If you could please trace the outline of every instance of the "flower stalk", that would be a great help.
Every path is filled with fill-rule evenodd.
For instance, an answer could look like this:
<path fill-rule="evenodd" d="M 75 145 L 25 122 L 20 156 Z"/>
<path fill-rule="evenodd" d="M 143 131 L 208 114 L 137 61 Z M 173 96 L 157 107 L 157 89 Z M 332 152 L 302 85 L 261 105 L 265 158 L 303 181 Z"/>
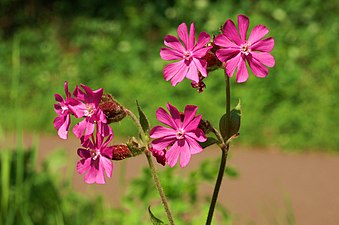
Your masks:
<path fill-rule="evenodd" d="M 169 208 L 168 202 L 165 194 L 159 179 L 153 162 L 152 160 L 151 153 L 148 146 L 148 143 L 145 143 L 146 149 L 144 152 L 148 162 L 148 164 L 151 170 L 152 176 L 155 183 L 161 199 L 163 205 L 168 219 L 170 223 L 170 225 L 174 225 L 174 221 L 171 212 Z M 143 140 L 142 139 L 143 143 L 145 140 L 146 135 L 142 128 L 142 127 L 139 120 L 138 119 L 130 110 L 126 109 L 125 110 L 127 114 L 127 115 L 131 117 L 131 118 L 138 128 Z"/>
<path fill-rule="evenodd" d="M 206 225 L 210 225 L 211 224 L 215 208 L 218 197 L 219 191 L 222 183 L 223 177 L 225 171 L 227 159 L 229 148 L 229 141 L 225 142 L 224 140 L 216 129 L 212 129 L 213 133 L 214 132 L 221 143 L 219 146 L 222 152 L 221 160 L 217 178 L 212 197 L 208 214 L 206 222 Z M 227 141 L 230 137 L 230 126 L 231 122 L 230 113 L 230 85 L 229 78 L 225 69 L 226 99 L 226 121 L 225 119 L 226 125 L 226 139 Z"/>

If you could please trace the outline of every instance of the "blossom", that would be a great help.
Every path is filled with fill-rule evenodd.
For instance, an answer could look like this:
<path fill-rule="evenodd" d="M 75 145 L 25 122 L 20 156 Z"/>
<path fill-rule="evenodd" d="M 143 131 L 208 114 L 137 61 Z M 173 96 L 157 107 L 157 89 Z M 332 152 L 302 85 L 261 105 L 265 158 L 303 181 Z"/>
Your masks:
<path fill-rule="evenodd" d="M 212 47 L 206 47 L 206 45 L 210 40 L 210 35 L 205 32 L 200 32 L 197 43 L 195 43 L 195 28 L 193 22 L 190 26 L 190 31 L 189 35 L 186 24 L 183 23 L 178 26 L 177 32 L 181 42 L 174 36 L 170 35 L 166 35 L 164 39 L 164 44 L 169 48 L 161 48 L 160 53 L 161 58 L 165 60 L 180 60 L 169 64 L 164 68 L 164 77 L 166 81 L 171 80 L 172 85 L 175 86 L 185 78 L 185 77 L 197 83 L 199 82 L 199 78 L 198 71 L 203 75 L 201 76 L 207 77 L 207 62 L 203 58 Z"/>
<path fill-rule="evenodd" d="M 107 177 L 111 177 L 113 169 L 113 164 L 111 160 L 113 156 L 113 146 L 107 147 L 108 143 L 113 139 L 113 134 L 108 135 L 106 141 L 104 136 L 97 131 L 95 141 L 93 135 L 91 139 L 84 140 L 86 139 L 82 138 L 82 146 L 85 148 L 79 148 L 77 152 L 81 158 L 77 164 L 77 170 L 80 175 L 86 173 L 84 179 L 86 183 L 92 183 L 105 184 L 105 172 Z"/>
<path fill-rule="evenodd" d="M 188 105 L 185 107 L 183 119 L 181 119 L 181 115 L 177 108 L 176 108 L 169 103 L 168 102 L 167 107 L 170 113 L 169 115 L 161 106 L 157 111 L 156 114 L 157 119 L 162 123 L 170 127 L 158 126 L 154 126 L 150 132 L 150 137 L 156 139 L 152 141 L 152 147 L 157 150 L 165 149 L 169 147 L 165 155 L 167 164 L 172 167 L 176 164 L 180 155 L 180 166 L 185 167 L 189 162 L 192 154 L 196 154 L 202 151 L 204 149 L 197 142 L 205 142 L 207 139 L 204 134 L 202 130 L 198 128 L 202 115 L 195 116 L 197 111 L 198 107 L 193 105 Z"/>
<path fill-rule="evenodd" d="M 81 103 L 77 100 L 71 97 L 71 94 L 68 89 L 68 84 L 66 81 L 64 84 L 64 88 L 66 96 L 65 100 L 61 95 L 55 93 L 55 99 L 58 103 L 54 105 L 54 110 L 59 115 L 55 118 L 53 123 L 55 128 L 57 129 L 59 137 L 63 139 L 67 139 L 70 125 L 70 114 L 74 114 L 70 108 L 75 107 Z"/>
<path fill-rule="evenodd" d="M 112 130 L 107 124 L 106 116 L 103 112 L 99 107 L 100 100 L 103 94 L 103 89 L 101 88 L 97 90 L 93 90 L 85 85 L 81 84 L 81 86 L 85 92 L 84 92 L 77 86 L 73 94 L 78 100 L 82 102 L 82 104 L 71 108 L 76 116 L 77 117 L 85 117 L 82 121 L 76 124 L 73 129 L 74 136 L 80 138 L 83 134 L 86 140 L 94 132 L 95 124 L 98 124 L 97 128 L 99 133 L 101 133 L 105 136 L 112 134 Z"/>
<path fill-rule="evenodd" d="M 237 68 L 236 77 L 237 83 L 245 82 L 248 78 L 248 71 L 246 65 L 246 60 L 254 75 L 261 78 L 266 77 L 268 73 L 268 69 L 265 67 L 272 67 L 275 65 L 275 61 L 273 57 L 269 52 L 271 52 L 274 46 L 274 40 L 272 37 L 261 39 L 270 31 L 265 26 L 261 25 L 255 26 L 247 39 L 246 36 L 249 24 L 249 19 L 243 15 L 239 15 L 238 20 L 239 34 L 232 20 L 227 20 L 222 29 L 222 33 L 215 38 L 214 43 L 221 48 L 215 52 L 219 60 L 226 63 L 226 72 L 230 78 Z"/>

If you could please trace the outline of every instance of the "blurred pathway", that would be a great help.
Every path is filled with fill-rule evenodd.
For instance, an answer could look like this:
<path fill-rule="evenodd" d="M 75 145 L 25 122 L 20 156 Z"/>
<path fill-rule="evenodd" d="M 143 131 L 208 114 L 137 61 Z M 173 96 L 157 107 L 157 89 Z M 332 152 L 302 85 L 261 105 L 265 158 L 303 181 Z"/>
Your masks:
<path fill-rule="evenodd" d="M 288 216 L 294 215 L 297 225 L 339 225 L 339 155 L 326 154 L 321 152 L 300 154 L 294 153 L 284 153 L 272 150 L 242 149 L 233 145 L 228 163 L 239 172 L 239 177 L 235 179 L 225 178 L 221 188 L 220 200 L 234 216 L 235 225 L 245 225 L 249 224 L 264 225 L 287 225 Z M 87 185 L 82 180 L 82 176 L 78 176 L 75 170 L 75 164 L 77 160 L 76 151 L 78 147 L 78 140 L 72 139 L 65 141 L 59 139 L 55 136 L 45 136 L 39 140 L 39 152 L 38 161 L 40 162 L 56 149 L 66 149 L 66 154 L 70 156 L 68 163 L 72 167 L 74 184 L 76 190 L 92 195 L 99 193 L 106 195 L 112 205 L 119 205 L 119 195 L 123 194 L 124 187 L 119 184 L 119 175 L 121 171 L 121 163 L 115 163 L 113 175 L 106 185 Z M 146 161 L 143 156 L 124 161 L 126 168 L 126 181 L 139 175 L 140 168 L 147 166 Z M 215 159 L 219 157 L 219 149 L 209 148 L 202 153 L 194 156 L 187 169 L 195 169 L 200 162 L 206 158 Z M 14 137 L 6 137 L 6 144 L 2 141 L 1 146 L 10 146 L 14 141 Z M 206 184 L 201 192 L 205 195 L 212 192 L 212 186 Z M 25 146 L 31 146 L 31 138 L 25 138 Z"/>

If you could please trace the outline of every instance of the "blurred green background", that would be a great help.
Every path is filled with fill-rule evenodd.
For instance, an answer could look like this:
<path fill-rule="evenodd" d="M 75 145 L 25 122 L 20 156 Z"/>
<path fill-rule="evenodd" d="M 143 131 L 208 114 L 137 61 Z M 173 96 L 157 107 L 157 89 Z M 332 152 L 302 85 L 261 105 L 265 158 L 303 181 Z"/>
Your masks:
<path fill-rule="evenodd" d="M 250 29 L 259 24 L 265 24 L 270 30 L 269 36 L 275 37 L 275 47 L 272 53 L 276 60 L 276 65 L 264 80 L 251 75 L 247 83 L 237 84 L 232 77 L 232 106 L 241 98 L 243 113 L 241 135 L 236 144 L 301 151 L 312 150 L 339 152 L 339 112 L 337 108 L 339 84 L 335 79 L 339 77 L 338 62 L 338 34 L 339 26 L 337 18 L 339 8 L 337 0 L 262 1 L 220 0 L 152 0 L 148 1 L 120 0 L 111 1 L 97 0 L 70 1 L 62 0 L 0 0 L 0 123 L 0 135 L 12 133 L 22 129 L 27 133 L 44 133 L 56 135 L 52 122 L 56 115 L 53 109 L 55 92 L 64 95 L 63 84 L 66 79 L 73 88 L 76 84 L 83 83 L 95 89 L 102 87 L 126 107 L 136 111 L 135 100 L 137 99 L 154 126 L 156 109 L 170 102 L 182 110 L 186 104 L 199 105 L 199 113 L 216 125 L 225 109 L 223 71 L 212 72 L 206 80 L 207 87 L 203 93 L 197 93 L 187 80 L 174 88 L 163 79 L 162 71 L 167 62 L 160 59 L 159 52 L 166 34 L 176 35 L 176 27 L 183 22 L 190 23 L 194 21 L 197 32 L 206 31 L 212 34 L 218 34 L 219 27 L 229 18 L 235 21 L 238 14 L 246 14 L 250 19 Z M 15 151 L 1 150 L 0 158 L 1 192 L 0 224 L 73 224 L 149 224 L 145 210 L 131 210 L 140 207 L 146 209 L 151 199 L 156 199 L 157 195 L 150 181 L 150 171 L 146 170 L 128 186 L 127 193 L 122 202 L 124 207 L 113 210 L 106 207 L 102 199 L 88 199 L 74 192 L 70 181 L 59 179 L 60 168 L 66 161 L 67 156 L 57 153 L 44 163 L 41 171 L 36 170 L 36 154 L 35 150 L 25 151 L 20 147 Z M 197 193 L 200 182 L 213 182 L 218 163 L 202 163 L 199 168 L 182 179 L 176 179 L 173 170 L 165 170 L 162 179 L 171 202 L 175 209 L 178 224 L 201 224 L 207 209 L 206 199 L 198 206 Z M 115 137 L 123 138 L 137 133 L 129 120 L 114 125 Z M 232 224 L 227 210 L 219 206 L 218 213 L 224 224 Z M 285 224 L 294 225 L 293 212 L 288 212 Z M 160 207 L 154 207 L 155 214 L 165 218 Z M 193 205 L 200 213 L 186 214 Z M 232 168 L 227 171 L 229 176 L 236 177 L 237 173 Z"/>
<path fill-rule="evenodd" d="M 159 50 L 163 45 L 163 37 L 167 34 L 176 35 L 176 28 L 182 22 L 190 23 L 194 21 L 197 32 L 205 31 L 216 35 L 220 26 L 229 18 L 235 20 L 238 13 L 246 14 L 250 19 L 250 28 L 261 23 L 270 28 L 269 36 L 275 37 L 275 47 L 272 53 L 276 60 L 276 66 L 269 70 L 268 78 L 260 79 L 252 75 L 246 84 L 238 84 L 232 79 L 232 98 L 234 107 L 239 97 L 242 101 L 243 111 L 241 132 L 241 144 L 266 146 L 293 149 L 302 149 L 339 150 L 339 130 L 336 126 L 339 119 L 337 107 L 339 83 L 334 80 L 339 76 L 338 63 L 338 5 L 337 1 L 304 0 L 298 1 L 236 1 L 198 0 L 194 1 L 180 0 L 164 1 L 160 0 L 144 1 L 127 0 L 110 2 L 101 0 L 97 1 L 24 1 L 0 0 L 0 92 L 1 128 L 3 132 L 13 131 L 13 125 L 20 118 L 25 131 L 55 132 L 51 122 L 55 116 L 53 111 L 54 93 L 63 94 L 63 82 L 68 79 L 71 88 L 81 82 L 95 89 L 101 87 L 107 92 L 111 93 L 126 107 L 134 109 L 137 98 L 154 125 L 155 109 L 170 102 L 182 110 L 186 104 L 197 104 L 200 108 L 199 113 L 216 124 L 224 110 L 224 91 L 222 70 L 212 73 L 206 81 L 207 89 L 201 95 L 190 87 L 190 82 L 186 81 L 173 88 L 170 83 L 163 80 L 162 69 L 167 63 L 159 58 Z M 117 135 L 124 136 L 133 134 L 132 125 L 117 125 Z"/>

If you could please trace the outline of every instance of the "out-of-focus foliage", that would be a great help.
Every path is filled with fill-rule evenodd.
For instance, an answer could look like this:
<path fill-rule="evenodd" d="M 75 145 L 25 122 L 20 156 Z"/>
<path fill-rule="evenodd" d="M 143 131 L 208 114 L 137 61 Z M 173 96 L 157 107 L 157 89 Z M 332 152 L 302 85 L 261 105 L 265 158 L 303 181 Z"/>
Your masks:
<path fill-rule="evenodd" d="M 0 0 L 0 111 L 4 113 L 0 120 L 2 129 L 11 130 L 19 109 L 25 129 L 52 130 L 54 93 L 63 93 L 63 82 L 68 79 L 70 86 L 80 83 L 96 88 L 103 87 L 127 107 L 133 107 L 136 98 L 148 115 L 154 115 L 156 108 L 170 102 L 183 110 L 185 104 L 195 104 L 199 106 L 199 112 L 215 124 L 224 112 L 224 88 L 222 71 L 213 72 L 206 80 L 207 88 L 201 95 L 190 88 L 190 82 L 186 81 L 173 88 L 170 83 L 163 80 L 162 70 L 166 63 L 159 58 L 159 50 L 163 44 L 163 37 L 167 34 L 176 35 L 176 28 L 182 22 L 190 23 L 194 21 L 197 32 L 205 31 L 217 34 L 219 28 L 228 17 L 236 21 L 236 16 L 241 13 L 246 14 L 250 19 L 250 28 L 260 23 L 269 27 L 271 36 L 275 37 L 275 48 L 272 53 L 276 60 L 276 68 L 270 69 L 268 77 L 261 79 L 251 76 L 247 83 L 237 85 L 232 77 L 232 100 L 235 107 L 238 97 L 242 100 L 243 117 L 240 132 L 241 143 L 301 149 L 339 149 L 339 131 L 336 127 L 339 115 L 336 104 L 338 97 L 338 48 L 337 40 L 339 26 L 337 18 L 338 2 L 334 0 L 266 1 L 177 0 L 167 1 L 156 0 L 150 1 L 56 1 L 16 1 Z M 116 135 L 130 135 L 132 131 L 132 123 L 115 126 Z M 155 118 L 150 123 L 155 124 Z"/>
<path fill-rule="evenodd" d="M 37 170 L 34 150 L 27 150 L 7 151 L 1 148 L 0 155 L 0 224 L 13 225 L 31 224 L 38 225 L 94 225 L 98 224 L 141 225 L 151 224 L 147 209 L 150 204 L 153 212 L 165 222 L 167 218 L 163 209 L 149 168 L 142 170 L 139 177 L 126 185 L 126 192 L 121 199 L 122 206 L 115 208 L 109 207 L 102 197 L 91 199 L 73 191 L 69 181 L 70 176 L 66 177 L 65 165 L 67 161 L 65 151 L 56 151 L 44 162 L 41 170 Z M 199 190 L 202 184 L 213 182 L 218 169 L 218 164 L 210 161 L 204 161 L 197 170 L 180 176 L 175 175 L 178 171 L 169 167 L 161 172 L 161 181 L 172 209 L 176 224 L 199 225 L 204 221 L 208 211 L 210 196 L 204 196 Z M 232 221 L 230 214 L 223 206 L 218 204 L 216 214 L 216 224 L 230 225 Z M 230 177 L 235 175 L 228 172 Z"/>

